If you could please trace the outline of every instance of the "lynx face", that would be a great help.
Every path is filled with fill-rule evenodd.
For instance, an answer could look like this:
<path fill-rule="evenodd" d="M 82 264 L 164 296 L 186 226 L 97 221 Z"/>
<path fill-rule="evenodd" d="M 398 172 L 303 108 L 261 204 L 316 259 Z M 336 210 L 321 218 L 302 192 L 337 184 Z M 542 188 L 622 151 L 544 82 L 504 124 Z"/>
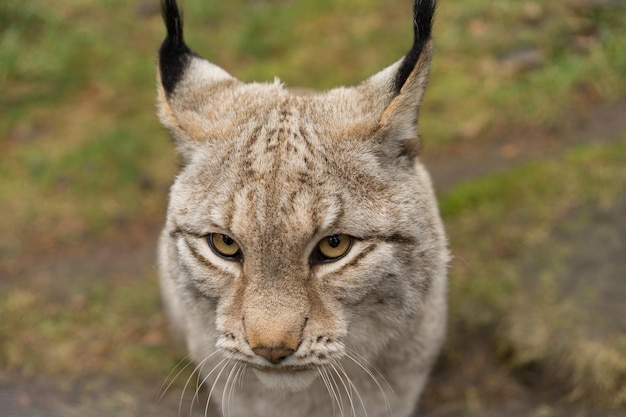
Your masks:
<path fill-rule="evenodd" d="M 185 339 L 192 358 L 209 380 L 220 380 L 216 373 L 228 372 L 224 388 L 246 368 L 252 368 L 261 385 L 250 379 L 242 389 L 255 393 L 246 396 L 255 415 L 264 415 L 261 392 L 267 387 L 299 392 L 320 379 L 327 387 L 326 399 L 308 407 L 320 411 L 329 397 L 339 403 L 329 372 L 374 364 L 403 401 L 413 404 L 441 342 L 445 326 L 445 270 L 448 257 L 442 228 L 428 175 L 416 158 L 419 147 L 416 117 L 427 79 L 432 44 L 429 31 L 435 4 L 428 1 L 415 2 L 415 43 L 406 57 L 358 86 L 305 95 L 294 94 L 278 82 L 245 84 L 191 52 L 183 42 L 181 20 L 174 0 L 162 3 L 168 32 L 159 55 L 159 117 L 176 139 L 184 164 L 171 189 L 167 220 L 160 242 L 160 274 L 164 300 L 174 324 Z M 412 388 L 403 387 L 403 376 L 395 377 L 394 372 L 418 373 Z M 359 378 L 372 379 L 363 371 L 349 380 L 357 391 Z"/>

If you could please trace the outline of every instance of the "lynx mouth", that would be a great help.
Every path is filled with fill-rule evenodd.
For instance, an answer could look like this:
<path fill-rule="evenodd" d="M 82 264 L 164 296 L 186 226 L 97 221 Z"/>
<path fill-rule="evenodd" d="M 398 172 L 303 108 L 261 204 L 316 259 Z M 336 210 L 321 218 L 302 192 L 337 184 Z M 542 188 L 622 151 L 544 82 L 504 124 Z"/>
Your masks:
<path fill-rule="evenodd" d="M 297 366 L 270 367 L 264 366 L 252 365 L 254 373 L 259 380 L 266 388 L 274 390 L 284 390 L 292 392 L 300 391 L 309 387 L 317 378 L 319 374 L 317 370 L 313 367 Z"/>
<path fill-rule="evenodd" d="M 282 375 L 291 374 L 295 374 L 310 371 L 315 371 L 314 367 L 310 366 L 292 366 L 294 365 L 286 366 L 265 366 L 254 364 L 250 364 L 255 370 L 264 372 L 272 374 L 284 374 Z"/>

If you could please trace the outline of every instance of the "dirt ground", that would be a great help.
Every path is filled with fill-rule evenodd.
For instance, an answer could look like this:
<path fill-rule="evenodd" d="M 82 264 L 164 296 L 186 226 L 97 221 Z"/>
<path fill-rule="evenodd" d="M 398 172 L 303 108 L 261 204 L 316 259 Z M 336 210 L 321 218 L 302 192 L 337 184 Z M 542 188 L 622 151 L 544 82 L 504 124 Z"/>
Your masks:
<path fill-rule="evenodd" d="M 556 402 L 546 385 L 533 386 L 511 375 L 495 357 L 487 340 L 468 339 L 461 368 L 440 362 L 425 393 L 419 417 L 514 417 L 518 416 L 557 417 L 626 417 L 626 410 L 606 410 L 586 409 Z M 180 392 L 170 392 L 157 404 L 157 397 L 163 380 L 120 380 L 104 375 L 70 379 L 51 378 L 46 376 L 26 376 L 14 374 L 0 374 L 0 415 L 7 417 L 138 416 L 164 416 L 189 415 L 188 397 L 180 407 Z M 565 147 L 591 141 L 612 139 L 626 131 L 626 101 L 596 107 L 587 112 L 587 117 L 575 121 L 556 132 L 544 132 L 525 127 L 496 126 L 489 139 L 481 142 L 463 142 L 437 155 L 429 155 L 426 147 L 426 161 L 439 191 L 444 190 L 459 182 L 492 172 L 506 170 L 524 160 L 556 156 Z M 36 282 L 57 282 L 72 284 L 73 271 L 89 271 L 91 275 L 105 281 L 114 280 L 122 270 L 127 277 L 155 268 L 155 244 L 159 226 L 145 223 L 134 230 L 131 246 L 127 238 L 103 242 L 95 241 L 83 242 L 80 247 L 65 248 L 37 259 L 28 257 L 15 264 L 12 272 L 16 279 Z M 472 398 L 460 398 L 454 388 L 472 386 L 483 400 L 473 405 Z M 626 241 L 626 226 L 619 229 L 621 245 Z M 614 220 L 625 219 L 620 206 L 613 216 Z M 203 406 L 195 406 L 192 415 L 203 415 Z M 0 280 L 0 290 L 12 280 Z M 619 262 L 614 262 L 616 274 L 620 274 Z M 570 236 L 584 242 L 587 236 Z M 609 256 L 620 257 L 619 250 Z M 583 228 L 578 233 L 591 233 Z"/>

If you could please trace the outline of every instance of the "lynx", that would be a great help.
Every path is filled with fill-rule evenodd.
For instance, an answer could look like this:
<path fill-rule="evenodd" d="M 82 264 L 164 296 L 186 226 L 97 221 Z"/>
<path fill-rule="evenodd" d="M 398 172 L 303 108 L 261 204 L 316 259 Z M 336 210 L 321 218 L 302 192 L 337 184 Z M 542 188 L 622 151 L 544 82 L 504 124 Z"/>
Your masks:
<path fill-rule="evenodd" d="M 428 173 L 418 159 L 420 142 L 417 125 L 418 112 L 427 82 L 432 51 L 431 29 L 435 0 L 415 0 L 413 16 L 414 42 L 406 56 L 357 86 L 304 94 L 288 89 L 281 83 L 244 83 L 191 51 L 184 42 L 181 16 L 175 0 L 161 0 L 167 33 L 158 57 L 158 115 L 175 140 L 183 164 L 171 188 L 166 223 L 159 242 L 159 265 L 162 296 L 171 321 L 185 343 L 202 387 L 207 409 L 229 417 L 256 417 L 409 416 L 413 411 L 444 338 L 446 317 L 446 274 L 448 255 L 445 235 Z"/>

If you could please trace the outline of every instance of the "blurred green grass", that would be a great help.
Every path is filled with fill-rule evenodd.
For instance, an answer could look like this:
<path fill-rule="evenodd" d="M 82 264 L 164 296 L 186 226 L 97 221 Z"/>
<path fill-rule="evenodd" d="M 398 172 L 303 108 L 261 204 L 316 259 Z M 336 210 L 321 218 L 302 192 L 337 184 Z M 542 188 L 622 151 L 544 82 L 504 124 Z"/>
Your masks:
<path fill-rule="evenodd" d="M 489 328 L 501 357 L 514 369 L 537 365 L 545 368 L 546 380 L 562 385 L 561 389 L 569 398 L 618 406 L 626 404 L 626 341 L 624 333 L 623 296 L 625 292 L 623 253 L 626 242 L 626 219 L 623 214 L 626 203 L 626 135 L 611 145 L 584 145 L 564 153 L 559 159 L 530 162 L 501 175 L 492 175 L 459 185 L 442 198 L 440 204 L 455 257 L 452 263 L 450 291 L 451 327 L 449 349 L 454 357 L 468 341 L 459 336 Z"/>
<path fill-rule="evenodd" d="M 126 240 L 129 228 L 154 231 L 161 222 L 168 188 L 177 167 L 173 147 L 155 116 L 155 55 L 164 33 L 156 1 L 74 0 L 58 3 L 35 0 L 17 0 L 0 4 L 0 220 L 0 274 L 10 274 L 44 253 L 101 239 Z M 552 224 L 580 222 L 572 207 L 619 206 L 619 191 L 624 189 L 624 140 L 609 145 L 582 148 L 554 161 L 531 163 L 512 172 L 462 184 L 442 196 L 442 208 L 456 258 L 451 274 L 451 329 L 490 327 L 512 368 L 539 361 L 555 368 L 565 360 L 573 374 L 561 379 L 571 381 L 570 397 L 580 400 L 587 391 L 604 403 L 626 402 L 618 385 L 624 381 L 624 340 L 606 339 L 606 350 L 599 354 L 559 309 L 563 304 L 548 292 L 567 246 L 550 247 Z M 583 1 L 448 0 L 440 3 L 435 26 L 436 49 L 430 85 L 419 117 L 427 152 L 440 152 L 467 140 L 477 148 L 489 145 L 489 137 L 498 127 L 524 125 L 547 131 L 577 122 L 589 106 L 626 97 L 625 10 L 618 2 Z M 277 75 L 288 85 L 325 89 L 344 84 L 356 84 L 400 58 L 411 44 L 410 1 L 357 0 L 333 1 L 242 0 L 220 1 L 185 0 L 186 38 L 192 49 L 244 80 L 270 81 Z M 153 270 L 128 278 L 132 285 L 97 285 L 98 276 L 73 277 L 97 283 L 60 301 L 9 275 L 9 286 L 0 296 L 0 368 L 23 372 L 162 375 L 177 360 L 177 353 L 165 346 Z M 551 349 L 553 339 L 524 339 L 526 332 L 510 323 L 526 323 L 521 292 L 524 266 L 547 275 L 535 288 L 545 288 L 541 311 L 554 318 L 544 331 L 577 335 L 568 346 Z M 538 256 L 526 247 L 540 247 L 546 253 L 540 266 L 527 261 Z M 44 352 L 32 347 L 35 340 L 54 347 Z M 85 358 L 79 372 L 72 363 L 76 357 Z M 575 355 L 571 349 L 586 348 L 585 354 Z M 452 333 L 451 350 L 459 346 Z M 73 286 L 69 278 L 61 284 Z"/>
<path fill-rule="evenodd" d="M 145 211 L 154 211 L 153 188 L 162 192 L 174 172 L 174 158 L 167 138 L 154 119 L 154 66 L 156 50 L 164 34 L 156 2 L 110 0 L 102 2 L 75 1 L 58 4 L 37 0 L 18 0 L 0 5 L 0 133 L 3 158 L 0 187 L 0 208 L 34 222 L 48 234 L 65 240 L 59 217 L 77 218 L 77 235 L 102 231 L 108 218 L 133 218 Z M 620 48 L 626 38 L 622 12 L 591 7 L 577 10 L 567 1 L 524 2 L 472 0 L 441 3 L 435 29 L 437 48 L 428 95 L 422 111 L 422 131 L 428 148 L 435 150 L 467 137 L 478 139 L 492 127 L 504 123 L 528 123 L 540 126 L 558 125 L 580 102 L 610 100 L 625 96 L 626 59 Z M 287 84 L 325 89 L 339 84 L 355 84 L 400 58 L 411 43 L 410 4 L 368 0 L 299 2 L 234 0 L 229 2 L 188 1 L 184 3 L 189 44 L 193 49 L 244 80 L 270 80 L 278 74 Z M 25 203 L 56 199 L 60 192 L 66 203 L 42 213 Z M 515 57 L 519 50 L 532 48 L 539 61 L 529 64 Z M 20 229 L 12 220 L 1 224 L 14 238 Z"/>

